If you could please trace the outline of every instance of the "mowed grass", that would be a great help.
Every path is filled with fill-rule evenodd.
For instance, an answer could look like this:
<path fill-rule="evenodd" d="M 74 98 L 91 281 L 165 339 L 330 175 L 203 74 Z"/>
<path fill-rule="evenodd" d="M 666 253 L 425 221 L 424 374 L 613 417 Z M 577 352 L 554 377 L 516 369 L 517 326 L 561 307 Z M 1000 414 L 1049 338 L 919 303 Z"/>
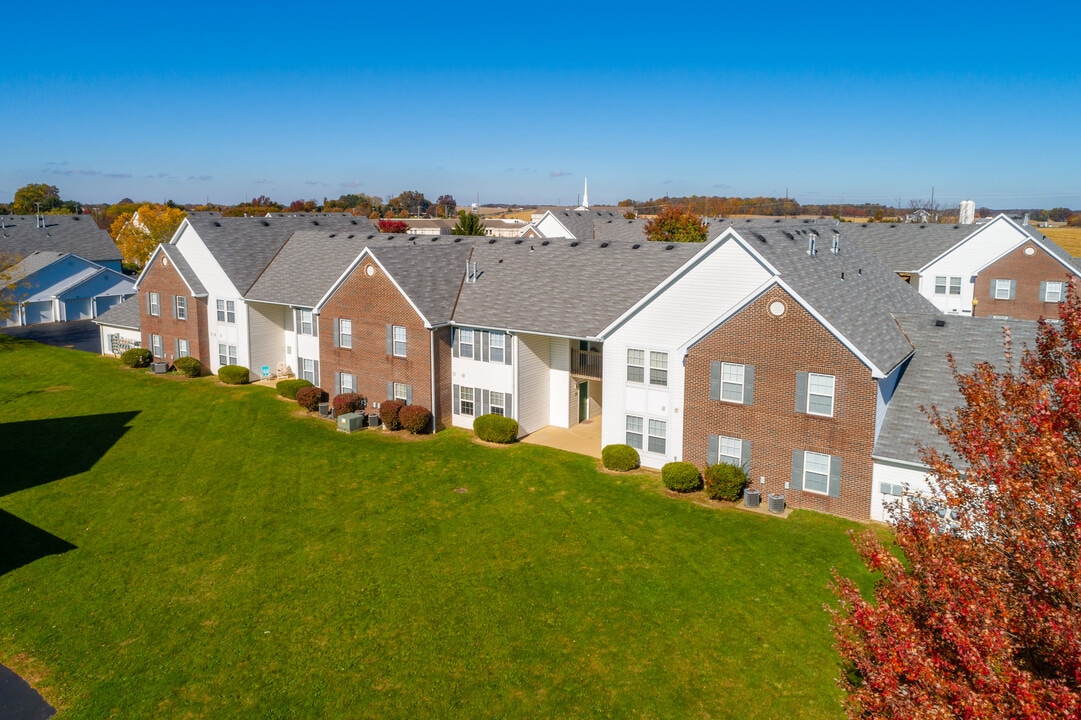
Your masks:
<path fill-rule="evenodd" d="M 65 718 L 567 717 L 838 718 L 843 713 L 827 612 L 831 566 L 870 585 L 846 534 L 853 523 L 799 511 L 786 521 L 667 497 L 653 474 L 618 476 L 597 472 L 594 460 L 537 446 L 487 449 L 460 430 L 412 441 L 372 430 L 346 436 L 324 421 L 302 417 L 265 387 L 222 387 L 212 378 L 184 381 L 133 371 L 95 356 L 0 338 L 0 433 L 6 449 L 0 484 L 0 661 L 29 676 Z"/>
<path fill-rule="evenodd" d="M 1081 257 L 1081 227 L 1058 227 L 1038 228 L 1039 231 L 1052 240 L 1068 252 L 1072 257 Z"/>

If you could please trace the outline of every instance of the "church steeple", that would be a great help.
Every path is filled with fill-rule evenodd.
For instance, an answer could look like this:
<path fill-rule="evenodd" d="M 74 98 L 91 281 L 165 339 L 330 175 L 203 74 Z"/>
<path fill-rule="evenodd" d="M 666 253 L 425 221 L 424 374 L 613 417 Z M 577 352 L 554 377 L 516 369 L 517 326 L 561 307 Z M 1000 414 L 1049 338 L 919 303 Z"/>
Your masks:
<path fill-rule="evenodd" d="M 588 186 L 588 178 L 584 178 L 584 189 L 582 205 L 587 211 L 589 209 Z"/>

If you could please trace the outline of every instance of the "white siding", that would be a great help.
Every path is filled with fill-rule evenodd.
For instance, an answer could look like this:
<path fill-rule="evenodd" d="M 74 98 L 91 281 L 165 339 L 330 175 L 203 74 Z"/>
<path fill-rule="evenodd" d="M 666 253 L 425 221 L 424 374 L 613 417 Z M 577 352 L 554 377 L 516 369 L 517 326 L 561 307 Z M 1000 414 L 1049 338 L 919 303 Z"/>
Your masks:
<path fill-rule="evenodd" d="M 178 238 L 175 244 L 206 289 L 209 295 L 219 297 L 237 298 L 240 294 L 201 239 L 196 231 L 187 225 L 184 230 Z"/>
<path fill-rule="evenodd" d="M 570 428 L 570 394 L 571 388 L 570 365 L 570 341 L 564 338 L 551 338 L 550 342 L 549 363 L 549 399 L 550 411 L 548 424 L 563 428 Z"/>
<path fill-rule="evenodd" d="M 517 346 L 518 388 L 517 412 L 520 428 L 520 434 L 525 435 L 549 425 L 551 400 L 548 361 L 551 355 L 550 338 L 546 336 L 519 335 Z"/>
<path fill-rule="evenodd" d="M 512 365 L 496 362 L 486 362 L 477 359 L 457 357 L 452 358 L 452 385 L 456 385 L 511 394 L 513 406 L 509 416 L 519 418 L 520 401 L 514 387 L 514 369 L 518 362 L 515 358 L 515 350 L 512 336 L 508 335 L 506 339 L 507 351 L 511 353 Z M 475 414 L 471 416 L 452 414 L 452 425 L 472 429 L 476 417 L 487 413 L 487 408 L 482 407 L 482 397 L 479 393 L 474 401 Z M 477 340 L 475 350 L 479 355 L 480 349 L 479 331 L 475 336 Z"/>
<path fill-rule="evenodd" d="M 248 307 L 249 311 L 249 330 L 251 346 L 251 357 L 252 365 L 249 369 L 256 375 L 261 375 L 261 369 L 264 365 L 269 367 L 270 374 L 275 373 L 279 362 L 286 362 L 286 316 L 290 311 L 288 307 L 261 303 L 250 303 Z"/>
<path fill-rule="evenodd" d="M 897 496 L 882 494 L 882 483 L 904 486 L 907 492 L 925 493 L 930 490 L 925 471 L 916 469 L 909 465 L 898 464 L 883 460 L 875 459 L 873 465 L 873 476 L 871 499 L 870 515 L 873 520 L 888 521 L 889 519 L 886 509 L 889 504 L 901 500 Z"/>
<path fill-rule="evenodd" d="M 99 334 L 101 345 L 101 353 L 105 356 L 115 356 L 111 351 L 111 345 L 110 336 L 115 335 L 133 345 L 137 344 L 141 344 L 141 334 L 139 330 L 107 326 L 99 326 Z"/>

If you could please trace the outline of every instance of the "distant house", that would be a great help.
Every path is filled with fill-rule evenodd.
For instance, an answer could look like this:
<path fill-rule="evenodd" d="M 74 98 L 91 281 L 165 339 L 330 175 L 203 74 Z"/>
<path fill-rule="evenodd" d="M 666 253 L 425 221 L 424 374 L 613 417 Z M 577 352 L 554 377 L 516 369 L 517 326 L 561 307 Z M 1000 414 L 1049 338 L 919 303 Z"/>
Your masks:
<path fill-rule="evenodd" d="M 113 307 L 95 319 L 94 322 L 99 328 L 101 353 L 106 356 L 119 356 L 129 349 L 141 347 L 140 317 L 139 300 L 136 295 Z"/>
<path fill-rule="evenodd" d="M 0 217 L 0 258 L 12 261 L 18 261 L 36 251 L 42 251 L 75 255 L 117 272 L 121 271 L 121 253 L 107 232 L 99 228 L 91 217 L 84 215 L 58 215 L 18 216 L 5 215 Z"/>
<path fill-rule="evenodd" d="M 9 326 L 92 319 L 97 317 L 135 292 L 133 281 L 117 271 L 73 254 L 50 251 L 34 251 L 6 271 L 9 281 L 14 284 L 13 297 L 17 302 L 15 311 L 5 324 Z"/>

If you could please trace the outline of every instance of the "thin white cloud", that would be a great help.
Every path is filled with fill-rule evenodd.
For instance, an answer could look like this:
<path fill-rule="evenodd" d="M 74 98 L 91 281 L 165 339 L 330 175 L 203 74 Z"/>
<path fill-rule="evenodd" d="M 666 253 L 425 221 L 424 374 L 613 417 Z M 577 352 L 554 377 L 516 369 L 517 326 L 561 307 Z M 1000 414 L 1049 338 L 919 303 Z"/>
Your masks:
<path fill-rule="evenodd" d="M 554 178 L 573 175 L 573 173 L 568 171 L 560 170 L 556 170 L 549 173 L 550 177 Z"/>

